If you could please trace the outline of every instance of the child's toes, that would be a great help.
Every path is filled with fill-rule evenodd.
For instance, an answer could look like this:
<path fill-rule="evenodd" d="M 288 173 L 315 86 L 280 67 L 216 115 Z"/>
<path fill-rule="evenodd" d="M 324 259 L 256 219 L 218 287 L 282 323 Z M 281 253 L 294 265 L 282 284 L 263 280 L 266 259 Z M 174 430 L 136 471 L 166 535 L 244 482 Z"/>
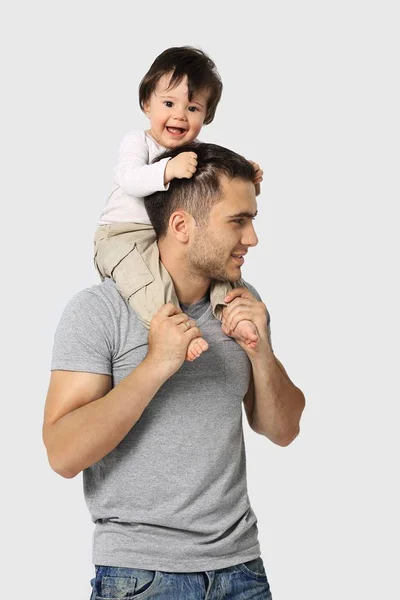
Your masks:
<path fill-rule="evenodd" d="M 199 355 L 203 353 L 201 352 L 207 351 L 209 347 L 208 343 L 202 338 L 198 338 L 196 341 L 196 346 L 199 352 Z"/>
<path fill-rule="evenodd" d="M 199 357 L 201 352 L 200 353 L 198 347 L 197 342 L 197 338 L 190 342 L 187 351 L 187 357 L 186 355 L 187 360 L 192 361 Z"/>
<path fill-rule="evenodd" d="M 187 351 L 186 359 L 189 361 L 192 361 L 199 357 L 204 351 L 208 350 L 208 343 L 204 339 L 199 337 L 200 338 L 196 338 L 190 342 Z"/>
<path fill-rule="evenodd" d="M 193 353 L 197 359 L 200 356 L 201 352 L 201 350 L 197 342 L 196 342 L 193 348 Z"/>

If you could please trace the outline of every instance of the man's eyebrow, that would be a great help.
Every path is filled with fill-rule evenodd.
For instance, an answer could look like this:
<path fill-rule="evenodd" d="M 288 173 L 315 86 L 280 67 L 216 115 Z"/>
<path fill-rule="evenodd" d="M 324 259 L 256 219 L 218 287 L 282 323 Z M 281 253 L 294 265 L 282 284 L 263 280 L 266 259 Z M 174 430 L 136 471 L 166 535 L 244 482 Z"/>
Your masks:
<path fill-rule="evenodd" d="M 247 212 L 249 211 L 244 211 L 242 212 L 227 216 L 228 219 L 237 218 L 250 218 L 252 219 L 256 217 L 258 213 L 258 211 L 254 212 L 256 213 Z"/>

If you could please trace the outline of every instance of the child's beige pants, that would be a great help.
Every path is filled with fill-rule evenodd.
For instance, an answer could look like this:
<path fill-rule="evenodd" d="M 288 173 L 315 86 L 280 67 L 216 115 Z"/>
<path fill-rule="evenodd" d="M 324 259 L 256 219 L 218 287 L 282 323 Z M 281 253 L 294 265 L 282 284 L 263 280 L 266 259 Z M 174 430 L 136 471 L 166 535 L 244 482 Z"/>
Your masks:
<path fill-rule="evenodd" d="M 170 276 L 160 260 L 158 247 L 154 230 L 151 225 L 131 223 L 118 223 L 99 226 L 95 234 L 94 247 L 94 261 L 101 278 L 110 277 L 115 281 L 118 291 L 136 312 L 147 328 L 156 312 L 166 303 L 172 302 L 179 307 L 179 302 Z M 244 285 L 241 279 L 234 283 L 215 281 L 211 283 L 210 300 L 214 315 L 221 320 L 223 307 L 227 305 L 224 300 L 226 295 L 232 288 Z"/>

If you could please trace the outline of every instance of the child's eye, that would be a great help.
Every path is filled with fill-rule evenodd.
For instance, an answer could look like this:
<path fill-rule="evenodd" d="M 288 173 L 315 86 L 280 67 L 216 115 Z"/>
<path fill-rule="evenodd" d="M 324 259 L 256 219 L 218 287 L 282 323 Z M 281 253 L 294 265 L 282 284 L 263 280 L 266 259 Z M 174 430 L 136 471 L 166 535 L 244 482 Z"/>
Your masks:
<path fill-rule="evenodd" d="M 195 112 L 199 110 L 198 108 L 194 106 L 190 106 L 188 110 L 192 112 Z"/>
<path fill-rule="evenodd" d="M 164 105 L 168 107 L 172 107 L 173 105 L 174 104 L 170 101 L 164 101 Z"/>

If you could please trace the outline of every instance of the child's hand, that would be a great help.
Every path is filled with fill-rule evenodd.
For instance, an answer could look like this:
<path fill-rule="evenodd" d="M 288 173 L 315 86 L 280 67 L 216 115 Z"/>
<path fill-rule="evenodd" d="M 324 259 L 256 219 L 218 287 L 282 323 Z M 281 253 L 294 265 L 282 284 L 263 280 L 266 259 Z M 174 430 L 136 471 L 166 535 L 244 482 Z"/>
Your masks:
<path fill-rule="evenodd" d="M 181 179 L 186 178 L 190 179 L 197 170 L 197 154 L 193 152 L 183 152 L 178 155 L 172 159 L 168 161 L 165 174 L 166 174 L 166 179 L 168 182 L 175 178 Z"/>
<path fill-rule="evenodd" d="M 255 173 L 253 180 L 254 185 L 255 183 L 256 193 L 257 197 L 260 193 L 260 184 L 263 180 L 263 172 L 258 164 L 254 162 L 249 160 L 248 162 L 253 166 Z"/>

